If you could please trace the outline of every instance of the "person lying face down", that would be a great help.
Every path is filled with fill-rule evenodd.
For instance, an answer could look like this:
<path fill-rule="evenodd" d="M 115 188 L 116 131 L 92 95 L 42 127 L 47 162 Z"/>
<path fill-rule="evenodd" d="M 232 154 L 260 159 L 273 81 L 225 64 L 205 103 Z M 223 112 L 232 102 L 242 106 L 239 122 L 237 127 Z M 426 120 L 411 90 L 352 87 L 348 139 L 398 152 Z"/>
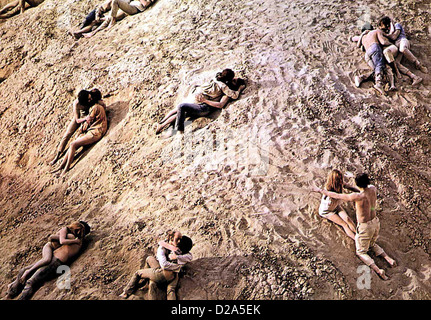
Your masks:
<path fill-rule="evenodd" d="M 31 265 L 20 270 L 15 281 L 8 286 L 7 298 L 11 299 L 17 296 L 21 293 L 19 300 L 29 300 L 39 287 L 46 281 L 58 275 L 58 268 L 64 265 L 68 265 L 80 252 L 82 248 L 82 242 L 86 235 L 90 234 L 91 228 L 85 221 L 77 221 L 67 226 L 62 228 L 55 234 L 50 236 L 48 241 L 43 248 L 42 253 L 42 259 Z"/>
<path fill-rule="evenodd" d="M 246 85 L 244 79 L 235 78 L 234 72 L 230 69 L 224 69 L 224 70 L 216 74 L 215 78 L 208 83 L 200 86 L 193 92 L 195 96 L 195 103 L 182 103 L 168 113 L 160 122 L 155 134 L 159 134 L 171 124 L 175 122 L 175 131 L 184 132 L 184 124 L 186 117 L 190 116 L 197 117 L 202 117 L 207 115 L 217 109 L 221 109 L 227 104 L 230 99 L 237 99 Z"/>

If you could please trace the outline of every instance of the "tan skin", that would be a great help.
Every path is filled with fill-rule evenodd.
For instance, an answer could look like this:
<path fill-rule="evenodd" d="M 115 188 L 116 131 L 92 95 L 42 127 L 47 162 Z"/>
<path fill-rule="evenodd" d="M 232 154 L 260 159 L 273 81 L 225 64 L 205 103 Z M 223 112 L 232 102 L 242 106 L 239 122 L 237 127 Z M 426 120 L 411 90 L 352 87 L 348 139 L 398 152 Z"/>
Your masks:
<path fill-rule="evenodd" d="M 84 146 L 89 145 L 101 139 L 97 137 L 91 137 L 87 135 L 78 138 L 71 143 L 69 149 L 66 154 L 60 167 L 53 171 L 51 173 L 55 173 L 61 170 L 63 170 L 60 176 L 64 176 L 69 169 L 74 159 L 75 153 L 80 147 Z M 82 122 L 86 121 L 89 125 L 90 127 L 91 123 L 91 118 L 89 114 L 88 116 L 86 116 Z M 105 104 L 99 104 L 102 106 L 105 108 Z"/>
<path fill-rule="evenodd" d="M 372 220 L 376 215 L 375 211 L 377 199 L 377 192 L 375 186 L 370 185 L 365 188 L 358 187 L 360 192 L 357 192 L 349 194 L 341 194 L 321 189 L 317 187 L 313 187 L 311 191 L 320 193 L 335 199 L 339 199 L 348 202 L 355 202 L 356 216 L 358 223 L 364 223 Z M 382 279 L 387 280 L 388 278 L 385 274 L 384 270 L 379 268 L 374 263 L 370 266 Z M 385 253 L 383 253 L 382 256 L 392 267 L 396 266 L 395 260 L 391 258 Z"/>
<path fill-rule="evenodd" d="M 178 231 L 176 231 L 169 239 L 168 237 L 168 241 L 159 241 L 159 245 L 162 246 L 167 249 L 173 251 L 168 256 L 170 260 L 174 260 L 177 259 L 177 255 L 174 252 L 180 249 L 177 247 L 182 237 L 182 234 Z M 173 272 L 171 271 L 164 270 L 165 276 L 168 280 L 169 279 L 173 278 Z M 156 268 L 160 267 L 159 264 L 155 258 L 149 261 L 152 261 L 154 265 L 153 267 L 150 263 L 150 268 Z M 125 299 L 128 299 L 128 295 L 124 290 L 119 296 Z"/>
<path fill-rule="evenodd" d="M 76 99 L 73 104 L 73 119 L 70 121 L 80 124 L 86 121 L 87 121 L 88 117 L 80 118 L 80 114 L 78 108 L 79 103 L 78 99 Z M 49 163 L 52 165 L 54 165 L 57 161 L 59 158 L 61 154 L 61 152 L 57 152 L 55 156 L 51 162 Z M 91 100 L 91 96 L 89 93 L 89 100 Z"/>
<path fill-rule="evenodd" d="M 45 265 L 49 264 L 54 256 L 64 263 L 65 263 L 78 252 L 82 244 L 82 240 L 76 237 L 73 233 L 69 233 L 67 227 L 64 227 L 55 234 L 49 237 L 49 242 L 43 247 L 42 252 L 42 259 L 31 265 L 28 268 L 23 274 L 20 280 L 21 283 L 25 283 L 27 280 L 29 275 L 34 271 Z"/>
<path fill-rule="evenodd" d="M 117 20 L 117 17 L 111 17 L 110 20 L 109 24 L 107 28 L 107 30 L 113 27 L 115 24 Z M 151 3 L 151 1 L 143 0 L 139 0 L 139 1 L 143 6 L 144 8 L 148 7 Z"/>
<path fill-rule="evenodd" d="M 204 95 L 201 93 L 197 95 L 196 94 L 195 99 L 197 103 L 205 103 L 213 107 L 221 109 L 228 103 L 230 98 L 229 97 L 225 95 L 217 102 L 218 101 L 213 101 L 206 99 Z M 175 108 L 169 112 L 160 122 L 157 128 L 156 133 L 157 134 L 164 130 L 164 129 L 176 120 L 177 114 L 177 108 Z M 245 87 L 245 85 L 241 85 L 238 89 L 237 91 L 242 91 Z M 233 82 L 236 80 L 234 78 Z"/>

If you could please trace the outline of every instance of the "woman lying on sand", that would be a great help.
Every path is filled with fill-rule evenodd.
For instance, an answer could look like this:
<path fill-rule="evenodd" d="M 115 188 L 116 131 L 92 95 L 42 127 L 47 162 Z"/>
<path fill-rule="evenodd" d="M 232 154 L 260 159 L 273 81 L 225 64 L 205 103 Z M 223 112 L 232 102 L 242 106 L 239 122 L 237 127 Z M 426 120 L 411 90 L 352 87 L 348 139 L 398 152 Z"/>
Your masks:
<path fill-rule="evenodd" d="M 342 200 L 333 199 L 327 196 L 323 195 L 321 201 L 319 209 L 319 215 L 339 225 L 343 228 L 345 232 L 351 239 L 355 240 L 355 233 L 356 228 L 354 223 L 344 210 L 340 206 Z M 356 188 L 343 183 L 343 174 L 338 170 L 334 169 L 329 173 L 325 187 L 326 190 L 338 193 L 343 193 L 343 187 L 350 190 L 356 192 L 360 192 Z"/>
<path fill-rule="evenodd" d="M 70 34 L 74 36 L 77 40 L 86 34 L 86 36 L 93 35 L 97 32 L 96 30 L 101 31 L 97 27 L 104 23 L 107 25 L 109 22 L 108 16 L 104 16 L 104 14 L 111 10 L 111 6 L 112 0 L 108 0 L 100 5 L 96 6 L 96 8 L 89 13 L 82 24 L 77 31 L 70 31 Z M 117 15 L 116 19 L 119 20 L 123 19 L 127 15 L 121 10 Z M 91 31 L 94 30 L 94 32 Z"/>
<path fill-rule="evenodd" d="M 107 119 L 105 110 L 106 106 L 103 104 L 96 103 L 91 109 L 89 115 L 85 117 L 81 126 L 80 131 L 81 135 L 74 141 L 70 145 L 69 149 L 66 154 L 62 163 L 58 169 L 51 172 L 53 173 L 58 172 L 64 168 L 62 175 L 64 175 L 69 169 L 74 159 L 75 151 L 83 146 L 92 144 L 100 140 L 107 131 Z M 91 94 L 93 101 L 101 101 L 102 97 L 100 90 L 94 89 Z"/>
<path fill-rule="evenodd" d="M 202 117 L 207 115 L 217 109 L 223 108 L 230 99 L 237 99 L 242 91 L 245 87 L 245 80 L 238 78 L 234 78 L 235 74 L 231 69 L 226 69 L 221 72 L 217 73 L 216 77 L 208 84 L 198 87 L 199 91 L 194 93 L 196 103 L 182 103 L 168 113 L 160 122 L 155 134 L 158 134 L 175 121 L 175 129 L 181 132 L 184 132 L 184 121 L 187 116 Z"/>

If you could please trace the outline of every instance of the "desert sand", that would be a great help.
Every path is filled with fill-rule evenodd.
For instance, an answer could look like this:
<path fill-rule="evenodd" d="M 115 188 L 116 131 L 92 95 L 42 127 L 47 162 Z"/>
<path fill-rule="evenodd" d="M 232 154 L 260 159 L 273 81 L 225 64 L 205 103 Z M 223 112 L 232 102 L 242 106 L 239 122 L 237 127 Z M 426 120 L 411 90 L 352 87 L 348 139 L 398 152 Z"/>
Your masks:
<path fill-rule="evenodd" d="M 406 76 L 397 80 L 398 91 L 379 96 L 370 83 L 356 89 L 352 80 L 357 72 L 367 69 L 362 53 L 348 38 L 359 33 L 361 24 L 388 15 L 403 23 L 412 44 L 412 52 L 429 68 L 431 25 L 430 1 L 352 1 L 216 0 L 159 0 L 143 13 L 123 19 L 112 29 L 103 31 L 92 38 L 75 40 L 67 31 L 77 26 L 99 1 L 69 1 L 47 0 L 41 5 L 0 23 L 0 292 L 2 296 L 19 269 L 37 260 L 48 236 L 75 219 L 86 220 L 93 228 L 84 253 L 71 265 L 72 289 L 61 291 L 53 280 L 41 288 L 32 299 L 116 299 L 132 273 L 141 266 L 168 229 L 177 229 L 194 240 L 193 257 L 178 288 L 178 299 L 431 299 L 430 221 L 431 193 L 430 151 L 431 112 L 430 76 L 403 62 L 425 81 L 415 88 Z M 399 264 L 390 269 L 380 257 L 375 260 L 392 278 L 384 282 L 372 273 L 370 289 L 358 289 L 360 260 L 356 257 L 354 243 L 339 228 L 317 216 L 320 195 L 309 192 L 310 186 L 322 186 L 331 168 L 354 173 L 367 170 L 379 191 L 377 212 L 381 222 L 380 244 Z M 80 89 L 99 87 L 107 104 L 109 128 L 103 139 L 80 155 L 64 178 L 50 173 L 49 163 L 71 116 L 72 103 Z M 154 135 L 155 125 L 165 113 L 188 98 L 192 85 L 209 81 L 222 68 L 231 68 L 248 83 L 238 100 L 230 102 L 222 111 L 194 121 L 186 127 L 185 136 Z M 349 215 L 356 221 L 353 205 L 344 205 Z M 130 299 L 146 299 L 145 289 Z"/>

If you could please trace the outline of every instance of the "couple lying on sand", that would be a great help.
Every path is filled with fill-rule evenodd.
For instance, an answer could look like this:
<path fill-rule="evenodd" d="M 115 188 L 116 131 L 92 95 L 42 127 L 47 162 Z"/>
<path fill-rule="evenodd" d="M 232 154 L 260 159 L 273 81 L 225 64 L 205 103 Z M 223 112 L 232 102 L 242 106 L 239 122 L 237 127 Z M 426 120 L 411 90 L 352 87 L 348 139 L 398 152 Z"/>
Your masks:
<path fill-rule="evenodd" d="M 15 281 L 8 285 L 8 287 L 6 299 L 12 299 L 20 295 L 18 300 L 29 300 L 43 283 L 54 278 L 61 273 L 62 267 L 68 265 L 81 251 L 84 237 L 90 233 L 90 227 L 85 221 L 77 221 L 66 227 L 61 228 L 56 234 L 50 236 L 48 241 L 44 246 L 42 250 L 42 259 L 33 264 L 23 268 L 19 271 Z M 176 290 L 179 279 L 179 274 L 185 264 L 191 261 L 193 257 L 190 251 L 193 246 L 192 240 L 188 237 L 183 235 L 178 231 L 169 231 L 167 234 L 167 239 L 159 242 L 159 246 L 157 250 L 156 257 L 152 256 L 148 257 L 144 268 L 137 271 L 131 279 L 120 296 L 126 299 L 138 289 L 148 283 L 148 293 L 150 301 L 157 299 L 156 292 L 158 285 L 167 285 L 167 296 L 168 300 L 176 300 Z"/>
<path fill-rule="evenodd" d="M 175 130 L 184 133 L 184 124 L 186 117 L 203 117 L 218 109 L 222 108 L 228 103 L 230 99 L 237 99 L 242 91 L 245 87 L 245 81 L 240 78 L 235 78 L 235 73 L 230 69 L 226 69 L 216 74 L 216 77 L 207 84 L 195 87 L 193 92 L 195 103 L 182 103 L 172 110 L 160 121 L 156 131 L 156 135 L 160 133 L 170 125 L 175 122 Z"/>
<path fill-rule="evenodd" d="M 415 65 L 417 69 L 424 73 L 428 72 L 427 68 L 414 56 L 410 50 L 410 43 L 401 24 L 395 23 L 388 17 L 382 17 L 378 23 L 378 28 L 376 31 L 368 22 L 362 29 L 362 34 L 351 38 L 352 41 L 357 42 L 357 46 L 366 51 L 365 60 L 373 71 L 370 75 L 355 76 L 355 84 L 358 88 L 364 81 L 372 80 L 373 75 L 375 80 L 375 89 L 384 94 L 383 84 L 384 74 L 386 71 L 390 86 L 390 91 L 396 90 L 393 70 L 398 78 L 402 78 L 400 72 L 410 77 L 415 85 L 419 84 L 423 79 L 417 76 L 401 64 L 401 59 L 404 57 Z"/>
<path fill-rule="evenodd" d="M 384 270 L 379 268 L 368 254 L 369 249 L 372 249 L 376 255 L 384 258 L 392 267 L 396 266 L 395 260 L 388 256 L 381 247 L 376 244 L 380 229 L 380 223 L 376 213 L 377 194 L 376 187 L 370 184 L 370 179 L 366 173 L 361 173 L 356 176 L 355 181 L 357 188 L 344 183 L 343 174 L 338 170 L 332 170 L 329 175 L 324 189 L 315 187 L 310 191 L 322 193 L 322 197 L 319 209 L 319 215 L 341 226 L 347 235 L 355 241 L 356 253 L 361 260 L 368 266 L 372 268 L 383 280 L 389 279 Z M 356 210 L 357 226 L 356 228 L 352 220 L 340 206 L 343 201 L 354 202 Z M 343 194 L 343 187 L 354 193 Z"/>
<path fill-rule="evenodd" d="M 77 39 L 84 37 L 92 37 L 98 32 L 106 28 L 108 29 L 112 28 L 115 23 L 128 15 L 134 15 L 142 12 L 148 8 L 156 0 L 107 0 L 89 13 L 80 27 L 76 30 L 69 33 Z M 110 10 L 110 14 L 105 16 Z"/>
<path fill-rule="evenodd" d="M 7 295 L 6 299 L 11 299 L 21 294 L 18 300 L 25 300 L 30 299 L 37 289 L 45 282 L 61 273 L 61 266 L 67 265 L 80 253 L 82 246 L 84 237 L 90 232 L 90 227 L 85 221 L 77 221 L 68 226 L 61 229 L 55 234 L 50 236 L 48 241 L 44 246 L 42 250 L 42 259 L 31 265 L 23 268 L 18 273 L 16 280 L 8 286 Z"/>

